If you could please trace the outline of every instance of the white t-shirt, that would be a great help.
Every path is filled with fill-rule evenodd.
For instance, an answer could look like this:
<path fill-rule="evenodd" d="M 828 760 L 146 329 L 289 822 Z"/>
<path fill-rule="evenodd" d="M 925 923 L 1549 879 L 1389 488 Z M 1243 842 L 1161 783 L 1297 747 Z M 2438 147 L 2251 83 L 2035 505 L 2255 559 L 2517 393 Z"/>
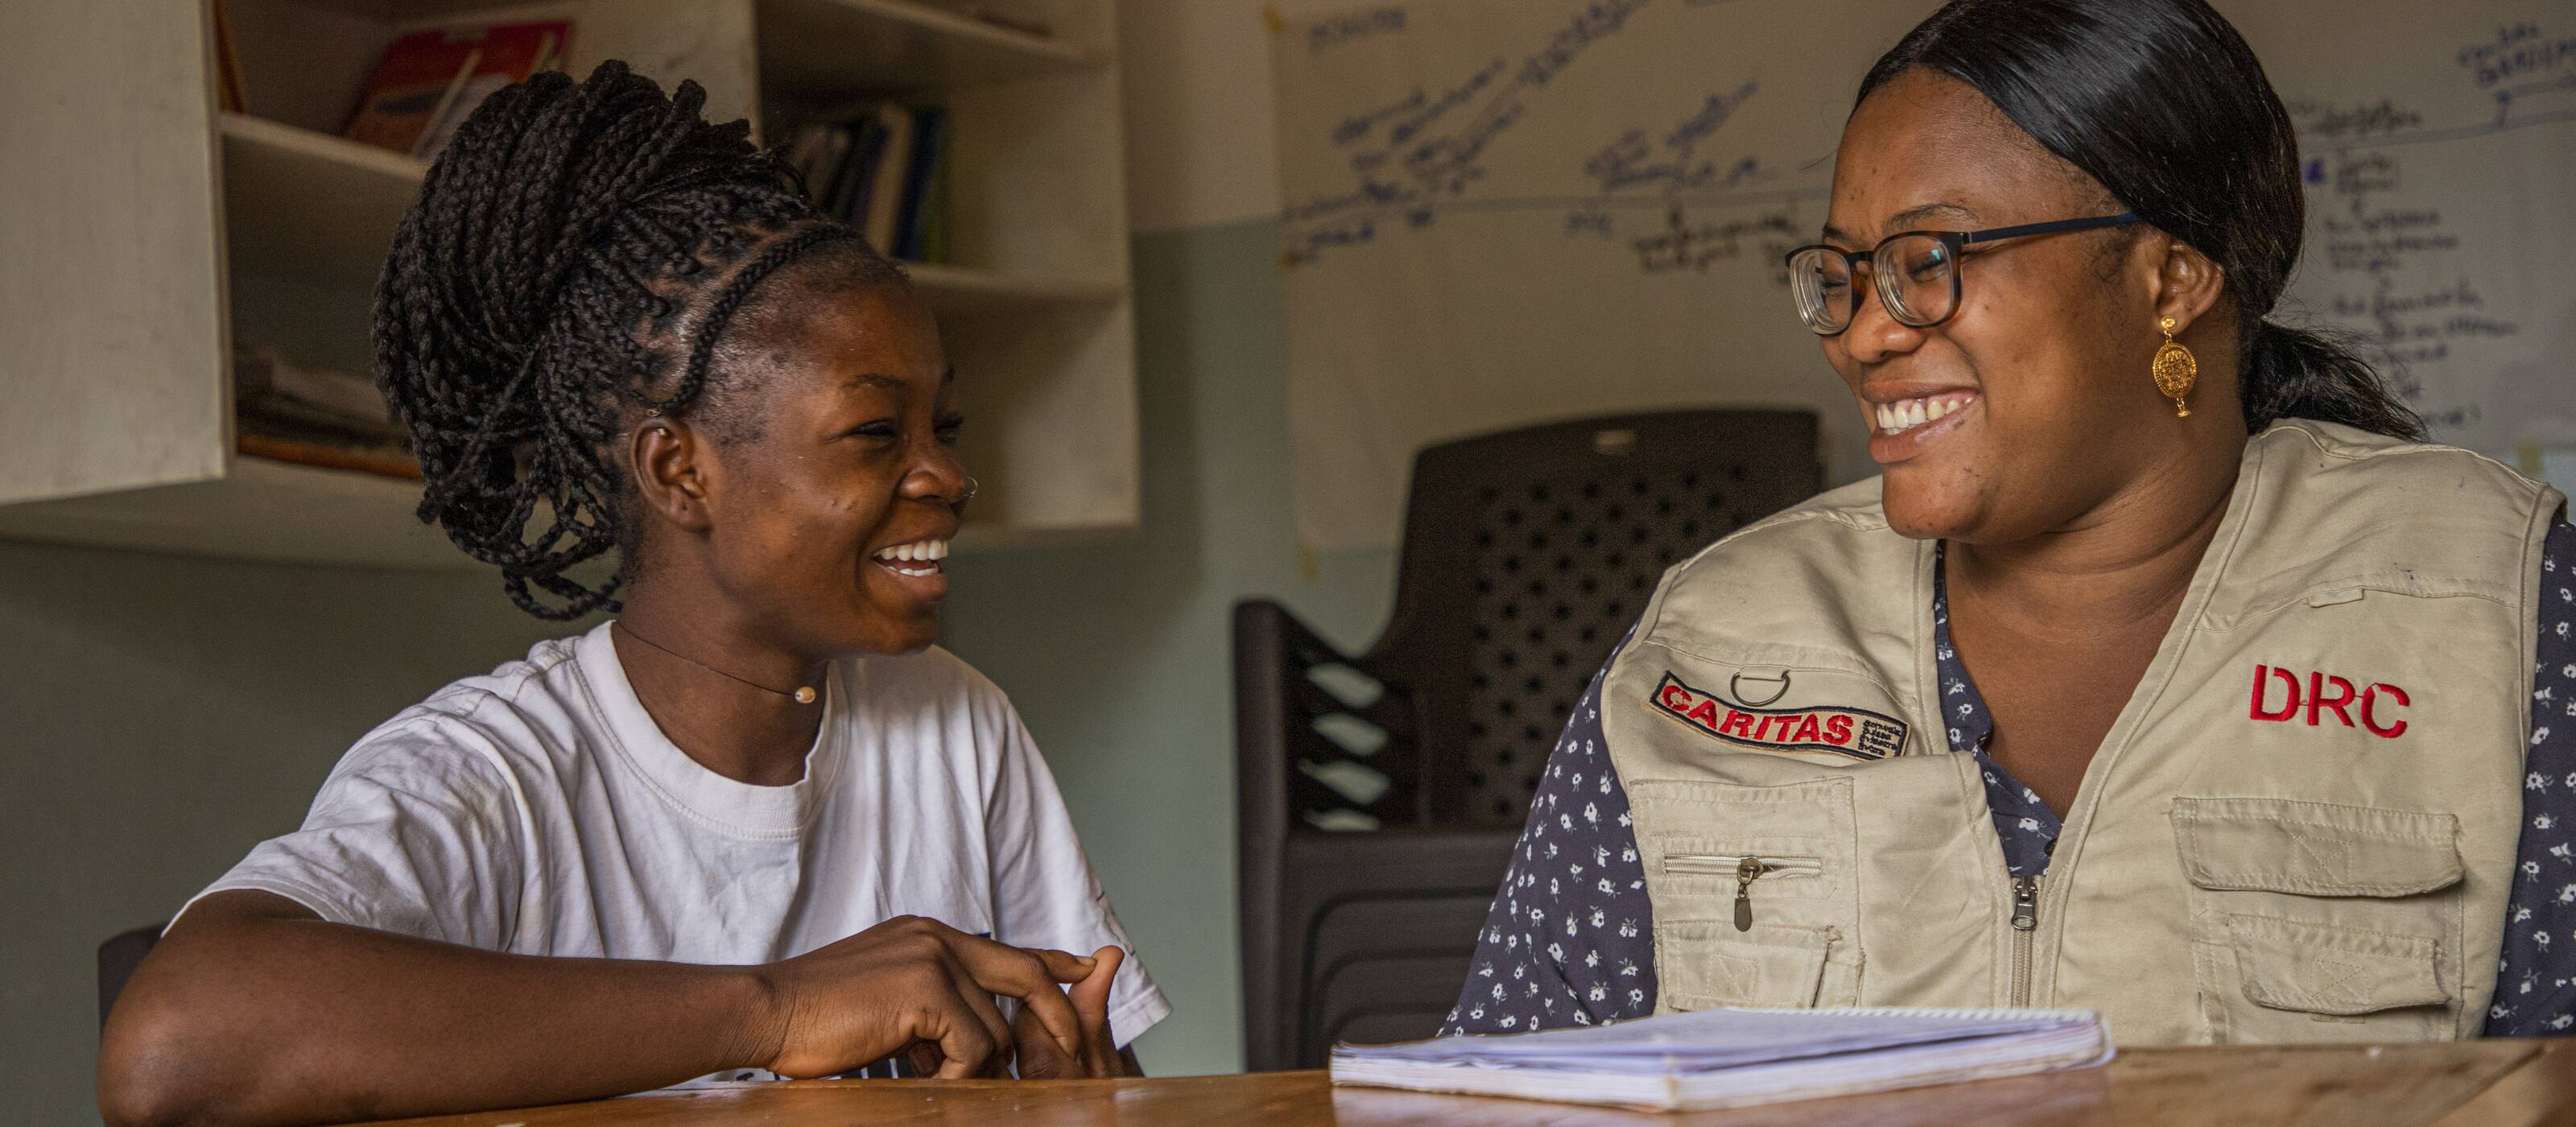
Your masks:
<path fill-rule="evenodd" d="M 205 892 L 258 888 L 299 902 L 326 920 L 511 953 L 745 965 L 792 958 L 900 915 L 917 915 L 1010 944 L 1088 953 L 1105 944 L 1133 949 L 1089 867 L 1047 766 L 1001 690 L 945 650 L 836 662 L 827 678 L 824 720 L 800 782 L 774 787 L 745 784 L 707 770 L 669 741 L 639 703 L 604 624 L 584 635 L 539 643 L 525 659 L 452 684 L 365 735 L 331 771 L 300 830 L 263 843 Z M 1170 1012 L 1139 959 L 1123 963 L 1112 993 L 1111 1029 L 1122 1046 Z"/>

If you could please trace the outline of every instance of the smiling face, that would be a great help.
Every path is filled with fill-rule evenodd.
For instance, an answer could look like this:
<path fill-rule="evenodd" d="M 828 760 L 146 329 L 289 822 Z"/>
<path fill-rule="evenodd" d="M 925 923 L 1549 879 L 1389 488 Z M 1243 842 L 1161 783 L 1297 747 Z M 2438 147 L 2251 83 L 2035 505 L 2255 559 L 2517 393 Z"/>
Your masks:
<path fill-rule="evenodd" d="M 2147 374 L 2147 360 L 2162 337 L 2155 329 L 2173 242 L 2148 228 L 2130 227 L 2046 235 L 1967 246 L 1959 261 L 1962 295 L 1956 312 L 1941 324 L 1916 329 L 1891 318 L 1862 275 L 1863 301 L 1844 333 L 1823 339 L 1824 354 L 1855 395 L 1885 477 L 1885 505 L 1892 526 L 1905 535 L 1999 544 L 2063 528 L 2103 506 L 2177 448 L 2179 433 Z M 2089 177 L 2039 146 L 1972 86 L 1921 68 L 1900 74 L 1864 99 L 1848 122 L 1838 154 L 1825 243 L 1861 252 L 1908 229 L 1969 231 L 2117 213 L 2121 205 Z"/>
<path fill-rule="evenodd" d="M 935 640 L 938 609 L 948 590 L 942 562 L 959 524 L 967 477 L 954 449 L 958 430 L 953 381 L 930 314 L 908 290 L 878 286 L 758 311 L 741 323 L 739 339 L 752 344 L 749 382 L 765 386 L 762 434 L 755 440 L 724 445 L 718 455 L 736 486 L 717 515 L 717 573 L 744 603 L 767 604 L 776 636 L 811 635 L 818 646 L 883 653 L 916 651 Z"/>
<path fill-rule="evenodd" d="M 908 290 L 895 285 L 834 286 L 803 266 L 789 266 L 762 285 L 763 296 L 736 315 L 715 352 L 722 385 L 688 423 L 656 437 L 651 419 L 639 426 L 635 462 L 647 509 L 659 515 L 637 585 L 661 588 L 705 583 L 714 591 L 691 595 L 744 633 L 788 653 L 818 660 L 850 653 L 908 653 L 933 643 L 947 583 L 942 560 L 957 529 L 969 487 L 955 449 L 958 427 L 953 380 L 929 312 Z"/>

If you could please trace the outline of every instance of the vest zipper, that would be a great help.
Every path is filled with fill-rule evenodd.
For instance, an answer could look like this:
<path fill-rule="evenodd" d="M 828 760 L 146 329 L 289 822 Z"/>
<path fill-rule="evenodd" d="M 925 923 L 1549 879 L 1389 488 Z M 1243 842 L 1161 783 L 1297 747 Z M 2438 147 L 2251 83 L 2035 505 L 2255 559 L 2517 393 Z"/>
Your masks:
<path fill-rule="evenodd" d="M 1736 931 L 1749 931 L 1753 921 L 1749 892 L 1754 881 L 1773 874 L 1789 877 L 1816 877 L 1822 874 L 1821 857 L 1764 857 L 1748 855 L 1714 855 L 1694 854 L 1667 856 L 1664 861 L 1664 870 L 1669 875 L 1731 876 L 1737 881 L 1733 904 L 1733 921 Z"/>
<path fill-rule="evenodd" d="M 2040 876 L 2017 876 L 2012 878 L 2014 904 L 2011 925 L 2014 930 L 2011 964 L 2011 986 L 2010 1005 L 2017 1008 L 2026 1006 L 2029 1002 Z"/>

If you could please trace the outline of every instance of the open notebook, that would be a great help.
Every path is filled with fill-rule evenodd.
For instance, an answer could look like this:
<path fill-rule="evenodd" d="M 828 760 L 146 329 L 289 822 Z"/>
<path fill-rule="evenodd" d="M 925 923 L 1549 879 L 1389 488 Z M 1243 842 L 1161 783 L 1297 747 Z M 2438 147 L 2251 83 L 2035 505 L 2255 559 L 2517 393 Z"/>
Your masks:
<path fill-rule="evenodd" d="M 2113 1051 L 2099 1015 L 2091 1011 L 1891 1009 L 1768 1010 L 1723 1008 L 1642 1018 L 1608 1025 L 1515 1035 L 1458 1037 L 1380 1046 L 1336 1046 L 1330 1063 L 1333 1083 L 1676 1110 L 1722 1109 L 2087 1066 L 2109 1061 Z"/>

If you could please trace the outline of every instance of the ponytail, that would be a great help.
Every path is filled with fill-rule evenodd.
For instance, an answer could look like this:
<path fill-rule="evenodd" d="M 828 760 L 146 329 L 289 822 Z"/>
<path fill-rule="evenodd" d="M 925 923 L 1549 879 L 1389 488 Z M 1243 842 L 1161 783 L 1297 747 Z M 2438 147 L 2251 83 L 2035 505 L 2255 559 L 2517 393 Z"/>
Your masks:
<path fill-rule="evenodd" d="M 2257 432 L 2283 418 L 2301 418 L 2336 423 L 2407 441 L 2424 441 L 2427 435 L 2420 415 L 2397 398 L 2383 378 L 2347 346 L 2348 334 L 2296 329 L 2260 320 L 2244 347 L 2238 390 L 2249 432 Z"/>

